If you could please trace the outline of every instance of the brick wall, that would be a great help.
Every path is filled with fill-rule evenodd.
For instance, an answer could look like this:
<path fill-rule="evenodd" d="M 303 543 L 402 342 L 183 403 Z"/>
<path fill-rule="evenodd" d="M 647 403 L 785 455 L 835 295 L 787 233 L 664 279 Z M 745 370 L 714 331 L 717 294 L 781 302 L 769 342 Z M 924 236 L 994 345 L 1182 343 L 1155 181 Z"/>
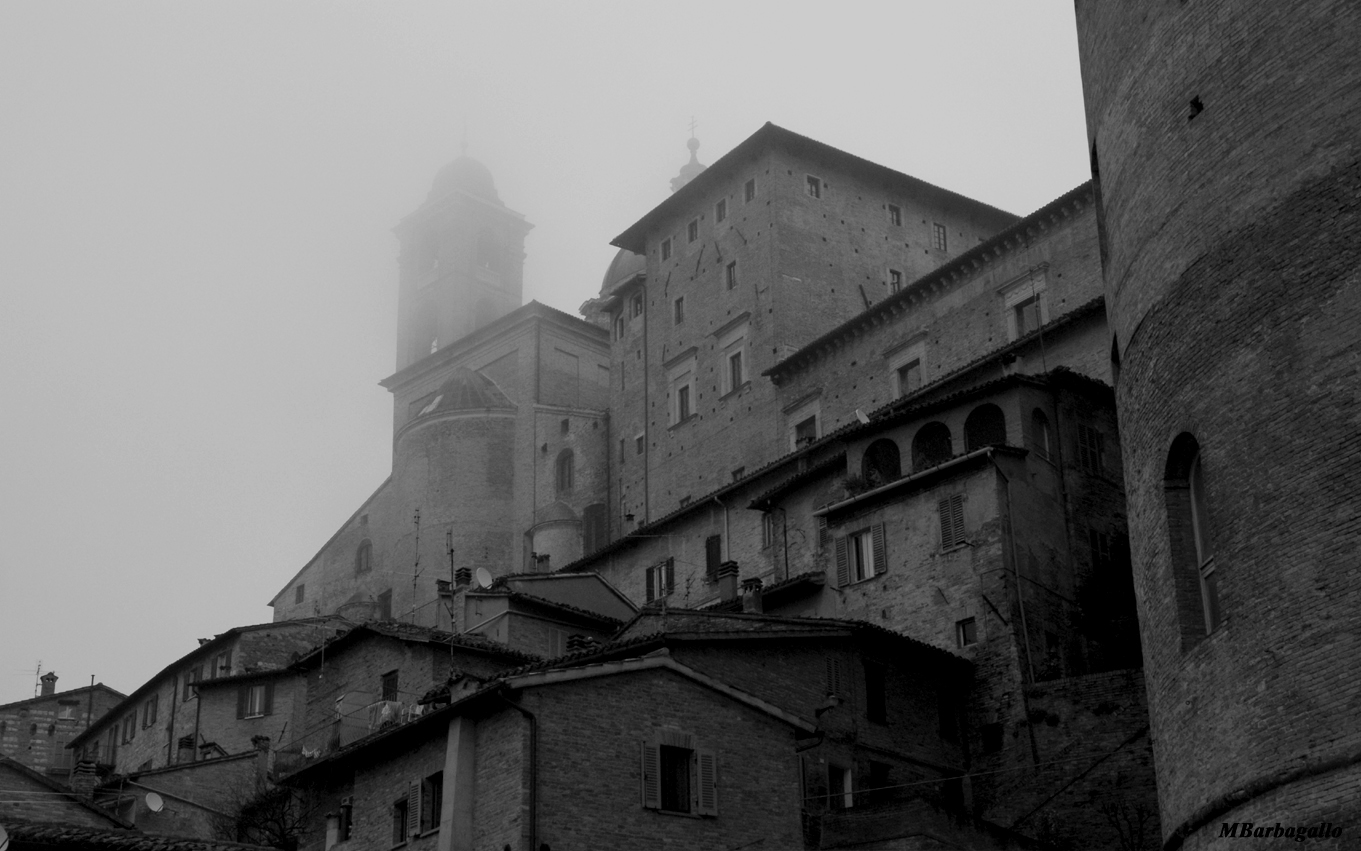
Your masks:
<path fill-rule="evenodd" d="M 97 721 L 122 699 L 102 685 L 71 690 L 0 707 L 0 752 L 35 770 L 48 771 L 64 778 L 71 762 L 71 752 L 64 746 L 92 722 Z"/>

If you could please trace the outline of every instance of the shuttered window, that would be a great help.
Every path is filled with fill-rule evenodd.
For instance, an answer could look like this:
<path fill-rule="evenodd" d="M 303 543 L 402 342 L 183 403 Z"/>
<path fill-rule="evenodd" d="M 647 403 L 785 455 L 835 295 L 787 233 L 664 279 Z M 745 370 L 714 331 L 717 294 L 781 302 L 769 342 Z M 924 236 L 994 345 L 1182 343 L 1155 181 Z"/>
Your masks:
<path fill-rule="evenodd" d="M 1078 458 L 1080 467 L 1087 472 L 1100 475 L 1104 472 L 1103 460 L 1104 450 L 1104 434 L 1097 429 L 1079 423 L 1077 427 L 1078 443 Z"/>
<path fill-rule="evenodd" d="M 876 524 L 836 540 L 837 584 L 841 586 L 863 581 L 886 572 L 887 565 L 884 524 Z"/>
<path fill-rule="evenodd" d="M 669 595 L 674 591 L 675 585 L 674 558 L 669 557 L 663 562 L 646 569 L 646 600 L 649 602 Z"/>
<path fill-rule="evenodd" d="M 645 808 L 669 812 L 716 816 L 718 812 L 718 763 L 716 752 L 695 747 L 692 736 L 664 731 L 656 740 L 641 742 L 641 804 Z"/>
<path fill-rule="evenodd" d="M 843 660 L 839 657 L 830 655 L 825 659 L 826 669 L 826 693 L 830 695 L 843 695 L 845 691 L 845 672 Z"/>
<path fill-rule="evenodd" d="M 422 833 L 440 827 L 440 812 L 443 794 L 443 771 L 428 776 L 421 784 L 420 823 L 420 829 Z"/>
<path fill-rule="evenodd" d="M 956 494 L 939 500 L 938 505 L 941 533 L 941 546 L 943 550 L 949 549 L 966 543 L 964 526 L 963 507 L 964 495 Z"/>

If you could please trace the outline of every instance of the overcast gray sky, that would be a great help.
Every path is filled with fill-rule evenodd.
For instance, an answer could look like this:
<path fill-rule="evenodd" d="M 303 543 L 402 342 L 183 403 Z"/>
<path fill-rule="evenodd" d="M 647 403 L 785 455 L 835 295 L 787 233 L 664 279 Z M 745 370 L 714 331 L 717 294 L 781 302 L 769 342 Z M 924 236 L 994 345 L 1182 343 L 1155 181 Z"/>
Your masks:
<path fill-rule="evenodd" d="M 526 297 L 572 312 L 598 289 L 615 236 L 662 199 L 682 162 L 693 115 L 707 164 L 768 121 L 1013 212 L 1026 214 L 1088 178 L 1071 2 L 598 3 L 7 2 L 0 4 L 0 583 L 0 703 L 32 696 L 38 661 L 69 689 L 97 679 L 127 693 L 196 644 L 195 639 L 272 617 L 267 602 L 389 472 L 390 396 L 375 383 L 394 370 L 396 243 L 390 228 L 421 203 L 437 170 L 456 156 L 465 131 L 470 154 L 490 167 L 503 201 L 536 225 L 527 240 Z"/>

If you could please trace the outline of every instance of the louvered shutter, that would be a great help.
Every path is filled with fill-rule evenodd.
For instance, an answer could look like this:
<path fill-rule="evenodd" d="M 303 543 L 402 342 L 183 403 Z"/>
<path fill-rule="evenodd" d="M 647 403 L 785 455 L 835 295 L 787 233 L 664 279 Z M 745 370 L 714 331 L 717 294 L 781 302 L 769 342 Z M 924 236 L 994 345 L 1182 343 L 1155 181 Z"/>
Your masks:
<path fill-rule="evenodd" d="M 407 816 L 406 828 L 408 836 L 416 835 L 419 831 L 421 800 L 419 784 L 414 783 L 409 785 L 408 793 Z"/>
<path fill-rule="evenodd" d="M 963 495 L 954 495 L 950 501 L 951 516 L 955 544 L 962 544 L 966 542 L 965 533 L 963 511 Z"/>
<path fill-rule="evenodd" d="M 248 697 L 248 686 L 240 686 L 237 692 L 237 711 L 236 716 L 239 720 L 245 717 Z"/>
<path fill-rule="evenodd" d="M 641 790 L 642 806 L 646 808 L 660 809 L 660 746 L 652 742 L 642 742 L 641 747 Z"/>
<path fill-rule="evenodd" d="M 841 660 L 833 655 L 826 658 L 826 693 L 833 695 L 842 695 L 842 675 Z"/>
<path fill-rule="evenodd" d="M 818 549 L 824 549 L 830 540 L 830 532 L 828 526 L 826 516 L 817 516 Z"/>
<path fill-rule="evenodd" d="M 264 689 L 263 714 L 268 715 L 272 714 L 272 707 L 274 687 L 274 683 L 271 681 L 265 683 Z"/>
<path fill-rule="evenodd" d="M 675 587 L 674 557 L 668 557 L 665 564 L 665 593 L 669 594 L 674 591 Z"/>
<path fill-rule="evenodd" d="M 656 598 L 654 579 L 655 572 L 653 567 L 646 568 L 646 601 L 650 602 Z"/>
<path fill-rule="evenodd" d="M 888 565 L 886 558 L 885 533 L 883 524 L 875 524 L 871 530 L 871 534 L 875 571 L 876 575 L 886 572 Z"/>
<path fill-rule="evenodd" d="M 836 540 L 836 554 L 837 586 L 843 587 L 849 584 L 849 570 L 847 541 L 844 537 Z"/>
<path fill-rule="evenodd" d="M 716 753 L 712 751 L 701 750 L 696 752 L 698 767 L 698 800 L 697 813 L 701 815 L 718 815 L 717 794 L 717 766 Z"/>

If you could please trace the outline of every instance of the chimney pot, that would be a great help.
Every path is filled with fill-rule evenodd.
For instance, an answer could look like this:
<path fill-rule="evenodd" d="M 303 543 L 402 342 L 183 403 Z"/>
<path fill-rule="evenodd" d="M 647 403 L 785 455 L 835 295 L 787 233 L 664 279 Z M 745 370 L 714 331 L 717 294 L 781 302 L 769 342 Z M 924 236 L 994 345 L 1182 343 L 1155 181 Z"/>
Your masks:
<path fill-rule="evenodd" d="M 752 577 L 741 582 L 743 613 L 763 613 L 762 590 L 763 583 L 760 578 Z"/>
<path fill-rule="evenodd" d="M 455 588 L 465 588 L 471 584 L 472 578 L 472 572 L 470 568 L 466 567 L 462 567 L 455 570 Z"/>
<path fill-rule="evenodd" d="M 728 601 L 736 599 L 738 594 L 738 577 L 739 567 L 735 561 L 725 561 L 719 567 L 716 575 L 721 600 Z"/>
<path fill-rule="evenodd" d="M 41 696 L 47 696 L 54 694 L 58 677 L 54 672 L 49 672 L 41 677 Z"/>

